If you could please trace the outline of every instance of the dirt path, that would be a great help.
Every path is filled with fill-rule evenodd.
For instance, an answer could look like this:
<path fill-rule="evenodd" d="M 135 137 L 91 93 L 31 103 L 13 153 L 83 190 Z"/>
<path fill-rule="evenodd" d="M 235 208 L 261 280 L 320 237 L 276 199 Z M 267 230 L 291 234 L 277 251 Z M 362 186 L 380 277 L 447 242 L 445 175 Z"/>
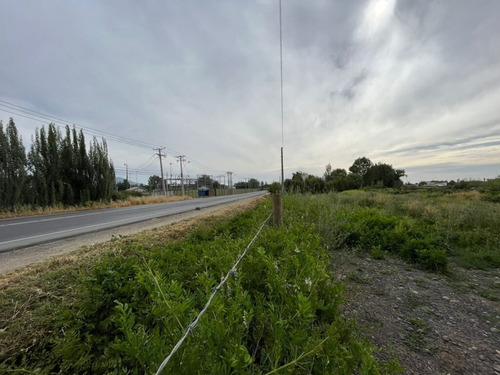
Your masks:
<path fill-rule="evenodd" d="M 361 324 L 363 335 L 381 348 L 379 358 L 388 359 L 396 355 L 407 374 L 500 374 L 500 270 L 483 271 L 469 270 L 453 267 L 449 276 L 430 273 L 410 267 L 400 259 L 392 258 L 376 260 L 364 254 L 338 254 L 334 262 L 334 271 L 339 279 L 345 282 L 347 299 L 343 313 Z"/>
<path fill-rule="evenodd" d="M 180 222 L 198 216 L 206 214 L 220 213 L 228 209 L 247 206 L 251 202 L 262 198 L 258 197 L 256 198 L 251 198 L 231 204 L 211 207 L 189 212 L 156 219 L 102 231 L 90 233 L 88 234 L 21 249 L 5 253 L 0 253 L 0 274 L 33 264 L 41 262 L 53 257 L 68 253 L 76 250 L 84 246 L 89 246 L 110 240 L 114 236 L 121 236 L 130 235 L 158 227 Z"/>

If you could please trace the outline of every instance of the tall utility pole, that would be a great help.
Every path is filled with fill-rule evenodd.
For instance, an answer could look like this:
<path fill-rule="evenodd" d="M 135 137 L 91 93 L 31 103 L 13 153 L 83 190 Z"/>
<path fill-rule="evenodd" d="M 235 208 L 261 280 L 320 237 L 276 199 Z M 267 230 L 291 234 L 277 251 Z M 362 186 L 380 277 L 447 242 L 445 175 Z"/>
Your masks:
<path fill-rule="evenodd" d="M 174 195 L 174 190 L 172 186 L 172 164 L 170 161 L 169 165 L 170 163 L 170 183 L 171 189 Z"/>
<path fill-rule="evenodd" d="M 233 190 L 232 176 L 233 172 L 228 171 L 227 173 L 228 177 L 228 186 L 231 192 L 231 196 L 233 192 L 232 188 Z"/>
<path fill-rule="evenodd" d="M 166 196 L 166 190 L 165 185 L 164 174 L 162 164 L 162 158 L 167 155 L 164 155 L 160 152 L 166 147 L 159 147 L 157 148 L 152 149 L 154 150 L 158 150 L 158 154 L 160 163 L 161 174 L 162 188 L 163 195 Z"/>
<path fill-rule="evenodd" d="M 185 194 L 184 185 L 183 164 L 185 161 L 186 163 L 186 159 L 184 155 L 183 155 L 175 157 L 179 160 L 176 160 L 180 163 L 181 181 L 181 188 L 182 196 L 186 195 Z"/>
<path fill-rule="evenodd" d="M 284 192 L 284 172 L 283 155 L 284 139 L 284 135 L 283 104 L 283 65 L 282 42 L 282 9 L 281 0 L 279 0 L 279 15 L 280 37 L 280 59 L 281 93 L 281 130 L 282 134 L 281 151 L 281 184 L 282 192 Z"/>
<path fill-rule="evenodd" d="M 127 163 L 123 164 L 126 166 L 126 178 L 127 182 L 129 182 L 128 179 L 128 164 Z"/>

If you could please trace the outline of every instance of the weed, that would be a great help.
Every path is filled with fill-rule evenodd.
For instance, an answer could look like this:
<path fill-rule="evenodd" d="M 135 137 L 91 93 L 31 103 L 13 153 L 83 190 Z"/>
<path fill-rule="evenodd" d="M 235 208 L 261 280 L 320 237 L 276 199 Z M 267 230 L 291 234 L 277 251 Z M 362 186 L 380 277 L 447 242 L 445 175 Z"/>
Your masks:
<path fill-rule="evenodd" d="M 409 318 L 408 321 L 414 326 L 418 328 L 419 328 L 423 329 L 428 327 L 428 324 L 424 321 L 418 318 Z"/>
<path fill-rule="evenodd" d="M 429 325 L 424 321 L 418 318 L 414 317 L 408 319 L 408 320 L 412 327 L 409 328 L 407 333 L 405 337 L 405 342 L 412 350 L 417 351 L 423 351 L 433 353 L 437 350 L 437 345 L 433 344 L 429 339 L 427 335 L 429 329 Z"/>
<path fill-rule="evenodd" d="M 500 299 L 500 297 L 496 294 L 489 290 L 481 290 L 477 293 L 482 297 L 488 299 L 492 301 L 499 301 Z"/>
<path fill-rule="evenodd" d="M 423 289 L 427 289 L 429 288 L 427 283 L 426 280 L 419 278 L 418 278 L 414 280 L 416 285 Z"/>
<path fill-rule="evenodd" d="M 423 306 L 422 309 L 422 311 L 430 315 L 436 315 L 435 310 L 434 308 L 427 306 Z"/>
<path fill-rule="evenodd" d="M 352 272 L 347 275 L 347 278 L 360 284 L 369 284 L 370 282 L 369 280 L 363 277 L 357 273 L 353 272 Z"/>
<path fill-rule="evenodd" d="M 382 250 L 380 245 L 376 245 L 378 246 L 373 246 L 370 252 L 371 256 L 375 259 L 380 259 L 378 260 L 386 259 L 384 258 L 388 255 L 387 251 Z"/>
<path fill-rule="evenodd" d="M 387 297 L 391 296 L 389 294 L 389 293 L 383 290 L 379 289 L 378 289 L 374 291 L 374 294 L 378 296 Z"/>
<path fill-rule="evenodd" d="M 414 309 L 422 305 L 424 302 L 419 298 L 412 293 L 408 293 L 405 298 L 404 303 L 405 307 L 409 308 L 410 309 Z"/>
<path fill-rule="evenodd" d="M 405 343 L 413 350 L 418 352 L 419 351 L 424 350 L 427 345 L 428 341 L 425 334 L 423 330 L 419 329 L 413 329 L 409 331 L 408 331 L 405 336 Z"/>

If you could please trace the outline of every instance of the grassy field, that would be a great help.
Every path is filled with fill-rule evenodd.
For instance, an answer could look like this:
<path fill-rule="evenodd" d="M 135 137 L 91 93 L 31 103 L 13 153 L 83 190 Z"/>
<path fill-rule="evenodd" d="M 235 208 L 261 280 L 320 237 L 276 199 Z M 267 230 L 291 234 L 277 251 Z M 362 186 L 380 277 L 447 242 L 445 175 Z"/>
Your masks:
<path fill-rule="evenodd" d="M 330 271 L 332 253 L 353 249 L 365 251 L 378 260 L 394 253 L 416 266 L 433 272 L 448 273 L 450 261 L 471 268 L 498 268 L 500 264 L 500 207 L 476 192 L 458 192 L 447 194 L 436 191 L 412 192 L 407 194 L 358 191 L 324 195 L 296 195 L 284 197 L 284 225 L 279 231 L 267 226 L 242 262 L 238 272 L 216 297 L 194 332 L 187 340 L 168 366 L 165 373 L 250 374 L 401 373 L 397 361 L 381 362 L 375 358 L 376 349 L 359 337 L 356 326 L 341 317 L 339 307 L 343 300 L 343 286 Z M 0 372 L 19 373 L 96 373 L 153 373 L 203 306 L 214 287 L 237 259 L 271 209 L 270 200 L 266 199 L 252 210 L 193 224 L 181 231 L 169 227 L 126 238 L 118 238 L 71 257 L 62 258 L 14 276 L 0 279 Z"/>
<path fill-rule="evenodd" d="M 299 215 L 306 221 L 314 224 L 321 235 L 325 248 L 337 250 L 355 248 L 369 252 L 376 258 L 381 258 L 390 253 L 399 255 L 409 262 L 431 271 L 446 272 L 450 259 L 462 267 L 483 269 L 500 267 L 500 205 L 489 200 L 487 195 L 474 191 L 464 191 L 454 192 L 438 190 L 426 190 L 422 191 L 352 191 L 339 194 L 294 196 L 290 198 L 290 215 Z"/>

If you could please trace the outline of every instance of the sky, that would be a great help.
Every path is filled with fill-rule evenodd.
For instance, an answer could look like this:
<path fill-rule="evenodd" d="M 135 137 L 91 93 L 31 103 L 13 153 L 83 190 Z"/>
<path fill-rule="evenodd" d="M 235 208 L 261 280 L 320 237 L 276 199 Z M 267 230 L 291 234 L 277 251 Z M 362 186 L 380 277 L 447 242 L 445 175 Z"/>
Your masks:
<path fill-rule="evenodd" d="M 186 155 L 185 174 L 192 177 L 204 173 L 218 177 L 232 170 L 234 183 L 247 177 L 269 182 L 280 180 L 280 147 L 284 148 L 285 179 L 298 171 L 322 176 L 328 163 L 335 168 L 349 168 L 356 158 L 364 156 L 376 163 L 386 163 L 406 171 L 405 181 L 493 178 L 500 175 L 500 4 L 499 0 L 350 0 L 283 0 L 282 9 L 283 128 L 281 121 L 279 0 L 211 0 L 155 1 L 5 0 L 0 3 L 0 118 L 5 124 L 12 115 L 28 150 L 36 128 L 50 123 L 39 114 L 57 117 L 56 124 L 84 126 L 88 141 L 104 132 L 118 177 L 125 177 L 126 168 L 132 181 L 146 182 L 149 174 L 160 174 L 159 159 L 152 148 L 165 147 L 164 173 L 179 175 L 179 164 L 175 156 Z"/>

